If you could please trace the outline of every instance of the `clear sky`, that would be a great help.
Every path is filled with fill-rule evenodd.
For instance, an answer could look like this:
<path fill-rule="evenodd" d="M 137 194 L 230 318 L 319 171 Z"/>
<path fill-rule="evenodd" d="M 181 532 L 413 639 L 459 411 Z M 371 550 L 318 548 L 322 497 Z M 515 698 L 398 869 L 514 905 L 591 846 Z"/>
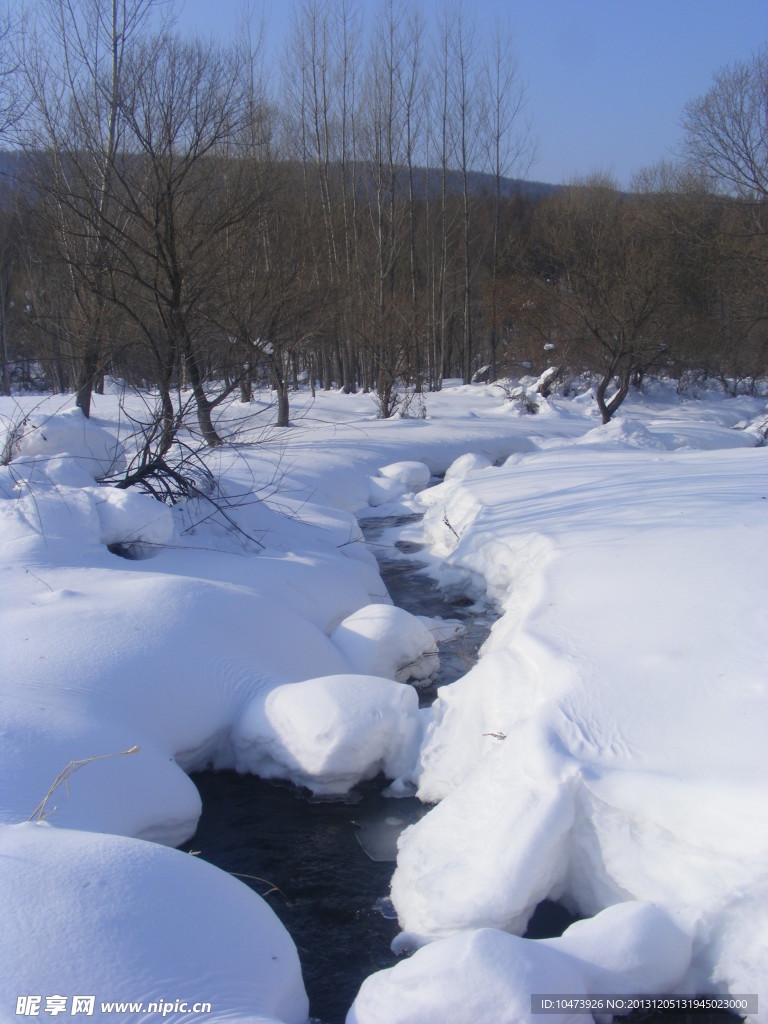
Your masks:
<path fill-rule="evenodd" d="M 521 72 L 527 86 L 528 114 L 537 143 L 537 158 L 527 177 L 556 184 L 597 171 L 610 173 L 626 188 L 632 173 L 663 158 L 672 158 L 681 138 L 679 123 L 684 104 L 707 90 L 717 69 L 735 60 L 747 58 L 768 41 L 768 0 L 475 0 L 467 5 L 480 25 L 490 23 L 497 14 L 510 22 Z M 242 0 L 183 0 L 182 27 L 230 38 L 237 23 Z M 293 10 L 292 0 L 253 0 L 255 8 L 265 13 L 272 47 L 280 50 Z M 443 8 L 443 0 L 421 0 L 420 6 L 428 22 Z M 363 11 L 374 13 L 379 0 L 360 0 Z"/>

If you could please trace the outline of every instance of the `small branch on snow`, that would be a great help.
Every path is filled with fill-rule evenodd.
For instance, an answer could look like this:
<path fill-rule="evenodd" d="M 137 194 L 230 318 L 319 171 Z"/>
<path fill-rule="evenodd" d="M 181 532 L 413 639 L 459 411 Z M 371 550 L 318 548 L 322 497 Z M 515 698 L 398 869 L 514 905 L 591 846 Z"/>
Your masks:
<path fill-rule="evenodd" d="M 43 821 L 46 816 L 46 807 L 47 803 L 55 791 L 60 785 L 64 784 L 68 798 L 69 796 L 69 778 L 82 767 L 94 761 L 124 755 L 136 754 L 140 749 L 137 745 L 128 749 L 101 755 L 93 755 L 84 759 L 70 761 L 57 776 L 43 799 L 37 806 L 27 820 L 38 822 Z"/>
<path fill-rule="evenodd" d="M 460 540 L 460 536 L 450 523 L 447 516 L 447 513 L 444 509 L 442 520 L 444 524 L 453 534 L 457 540 Z"/>

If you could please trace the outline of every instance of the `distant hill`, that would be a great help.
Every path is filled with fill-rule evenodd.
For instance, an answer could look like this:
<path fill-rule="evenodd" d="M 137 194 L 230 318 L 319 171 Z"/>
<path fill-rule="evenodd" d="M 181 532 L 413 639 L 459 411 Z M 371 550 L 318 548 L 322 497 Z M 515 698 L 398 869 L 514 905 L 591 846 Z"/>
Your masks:
<path fill-rule="evenodd" d="M 515 178 L 501 177 L 501 194 L 505 199 L 517 194 L 532 199 L 546 198 L 559 190 L 561 186 L 541 182 Z M 437 167 L 428 171 L 423 168 L 414 168 L 414 187 L 417 194 L 425 195 L 427 190 L 427 176 L 429 180 L 429 197 L 434 198 L 439 194 L 441 186 L 441 172 Z M 495 179 L 492 174 L 472 171 L 468 176 L 469 186 L 473 195 L 493 195 L 495 188 Z M 448 191 L 455 195 L 462 191 L 462 180 L 461 171 L 451 169 L 446 175 Z"/>
<path fill-rule="evenodd" d="M 505 199 L 518 194 L 534 200 L 545 198 L 558 191 L 562 186 L 516 178 L 502 177 L 501 182 L 501 194 Z M 23 176 L 29 157 L 18 151 L 0 150 L 0 181 L 10 185 L 18 183 Z M 438 198 L 441 188 L 441 173 L 438 167 L 429 169 L 418 167 L 413 170 L 415 195 L 425 199 L 428 190 L 431 199 Z M 496 183 L 492 174 L 473 171 L 469 175 L 469 186 L 473 195 L 493 195 Z M 447 189 L 453 195 L 461 194 L 462 189 L 461 171 L 451 169 L 447 174 Z M 404 192 L 407 187 L 407 169 L 403 167 L 398 170 L 399 188 Z M 360 180 L 365 181 L 365 164 L 359 166 Z"/>

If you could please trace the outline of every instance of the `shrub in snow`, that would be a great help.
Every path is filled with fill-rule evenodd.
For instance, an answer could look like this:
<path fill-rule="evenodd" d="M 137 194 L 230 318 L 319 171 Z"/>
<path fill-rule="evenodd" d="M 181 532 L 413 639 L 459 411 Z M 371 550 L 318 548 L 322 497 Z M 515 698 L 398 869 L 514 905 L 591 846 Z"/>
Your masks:
<path fill-rule="evenodd" d="M 560 368 L 556 367 L 550 367 L 537 378 L 530 376 L 523 377 L 518 383 L 508 380 L 499 381 L 496 386 L 502 389 L 508 402 L 517 403 L 522 411 L 528 414 L 536 414 L 540 407 L 539 398 L 548 398 L 561 373 Z"/>
<path fill-rule="evenodd" d="M 395 679 L 399 681 L 427 682 L 437 671 L 439 666 L 437 645 L 431 632 L 417 617 L 400 608 L 383 604 L 369 604 L 344 619 L 331 636 L 331 640 L 347 659 L 355 672 Z"/>
<path fill-rule="evenodd" d="M 356 783 L 382 772 L 392 780 L 411 773 L 417 757 L 420 738 L 418 699 L 413 688 L 389 680 L 363 675 L 335 675 L 280 686 L 251 701 L 235 729 L 233 737 L 238 769 L 250 771 L 263 777 L 289 779 L 319 795 L 345 795 Z"/>

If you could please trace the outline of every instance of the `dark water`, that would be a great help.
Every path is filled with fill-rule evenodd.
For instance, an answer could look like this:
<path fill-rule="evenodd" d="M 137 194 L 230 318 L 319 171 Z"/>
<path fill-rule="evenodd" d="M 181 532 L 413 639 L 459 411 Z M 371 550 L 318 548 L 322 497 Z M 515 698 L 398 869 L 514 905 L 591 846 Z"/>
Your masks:
<path fill-rule="evenodd" d="M 438 687 L 454 681 L 464 675 L 477 660 L 479 649 L 487 638 L 499 613 L 482 594 L 470 594 L 465 586 L 442 587 L 427 571 L 428 563 L 418 558 L 423 546 L 415 542 L 397 540 L 393 532 L 401 527 L 419 521 L 420 514 L 365 519 L 360 523 L 368 545 L 377 558 L 381 575 L 394 604 L 416 615 L 455 620 L 462 624 L 462 632 L 440 644 L 440 667 L 430 686 L 419 688 L 422 706 L 433 703 Z"/>
<path fill-rule="evenodd" d="M 389 885 L 394 866 L 396 837 L 402 825 L 416 821 L 429 809 L 414 798 L 392 799 L 382 795 L 387 780 L 380 778 L 357 787 L 349 801 L 314 801 L 306 791 L 231 772 L 203 772 L 191 776 L 202 796 L 203 810 L 197 833 L 187 846 L 212 863 L 238 876 L 266 899 L 288 929 L 297 946 L 313 1020 L 325 1024 L 342 1024 L 364 978 L 397 962 L 389 947 L 399 930 L 389 900 Z M 393 531 L 418 517 L 405 516 L 368 520 L 364 525 L 367 541 L 379 560 L 381 575 L 395 604 L 415 614 L 455 619 L 463 624 L 462 634 L 440 646 L 440 672 L 434 686 L 420 691 L 422 702 L 431 703 L 436 686 L 455 680 L 472 666 L 496 616 L 489 604 L 459 591 L 445 592 L 424 570 L 417 544 L 398 541 Z M 529 926 L 529 937 L 542 938 L 557 935 L 574 920 L 563 908 L 547 901 L 539 907 Z"/>
<path fill-rule="evenodd" d="M 204 772 L 191 776 L 200 791 L 204 808 L 197 833 L 188 845 L 205 859 L 230 872 L 258 877 L 241 879 L 266 899 L 288 930 L 297 945 L 312 1017 L 326 1024 L 342 1024 L 365 976 L 396 962 L 389 946 L 399 929 L 387 902 L 393 862 L 371 860 L 358 841 L 359 824 L 396 815 L 415 821 L 427 809 L 415 799 L 393 800 L 380 795 L 387 781 L 379 778 L 358 788 L 355 804 L 337 801 L 313 802 L 305 791 L 230 772 Z"/>
<path fill-rule="evenodd" d="M 364 978 L 397 962 L 389 947 L 399 930 L 389 900 L 389 885 L 394 866 L 396 836 L 402 826 L 417 820 L 429 809 L 414 798 L 394 799 L 381 795 L 388 782 L 381 778 L 358 786 L 349 801 L 314 801 L 306 791 L 231 772 L 203 772 L 191 776 L 202 796 L 203 810 L 197 833 L 187 846 L 212 863 L 238 876 L 267 900 L 290 932 L 298 948 L 313 1019 L 324 1024 L 342 1024 Z M 400 516 L 366 521 L 366 538 L 379 561 L 382 576 L 394 603 L 416 614 L 456 619 L 463 623 L 462 634 L 440 645 L 440 671 L 433 686 L 420 689 L 421 703 L 432 703 L 436 686 L 456 679 L 471 667 L 496 615 L 487 604 L 477 603 L 459 591 L 446 595 L 423 570 L 425 563 L 417 561 L 418 545 L 396 542 L 395 530 L 420 517 Z"/>
<path fill-rule="evenodd" d="M 325 1024 L 342 1024 L 364 978 L 397 962 L 389 947 L 399 930 L 387 897 L 394 861 L 373 861 L 364 851 L 359 838 L 373 822 L 396 818 L 415 821 L 429 809 L 414 798 L 392 799 L 380 795 L 387 782 L 381 778 L 359 786 L 351 802 L 313 801 L 305 791 L 232 772 L 202 772 L 191 776 L 201 794 L 204 809 L 196 835 L 186 847 L 217 866 L 235 874 L 266 899 L 291 934 L 298 948 L 312 1018 Z M 558 934 L 574 920 L 564 909 L 548 902 L 540 906 L 529 927 L 529 937 L 541 938 Z"/>

